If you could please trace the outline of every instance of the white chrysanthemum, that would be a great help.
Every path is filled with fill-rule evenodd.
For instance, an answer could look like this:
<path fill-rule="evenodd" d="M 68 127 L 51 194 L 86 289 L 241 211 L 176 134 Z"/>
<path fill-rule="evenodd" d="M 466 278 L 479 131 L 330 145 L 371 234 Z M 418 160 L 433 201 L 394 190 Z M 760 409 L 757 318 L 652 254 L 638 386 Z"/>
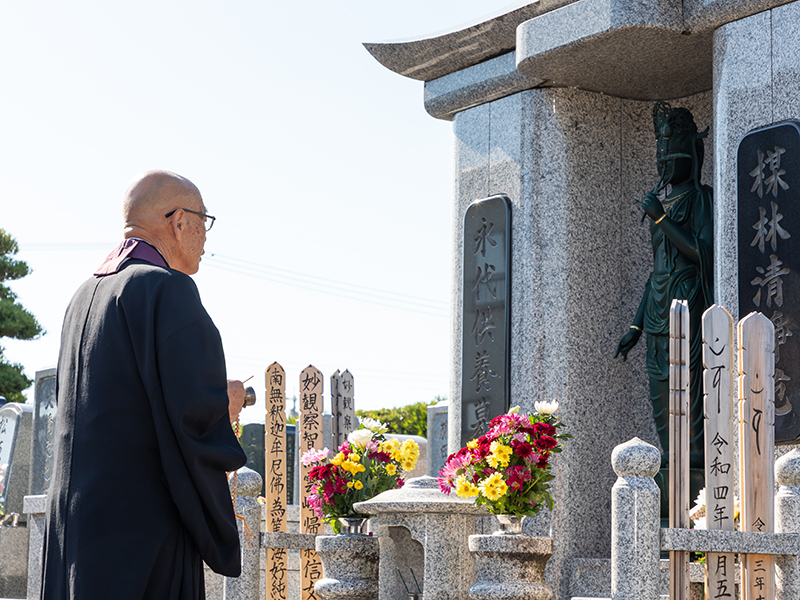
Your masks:
<path fill-rule="evenodd" d="M 534 407 L 537 413 L 543 415 L 549 415 L 555 413 L 559 406 L 558 401 L 546 402 L 548 401 L 539 401 L 534 403 Z"/>
<path fill-rule="evenodd" d="M 369 430 L 375 434 L 380 434 L 388 432 L 388 427 L 376 419 L 372 419 L 368 417 L 364 417 L 360 419 L 360 424 L 365 428 Z"/>
<path fill-rule="evenodd" d="M 368 429 L 358 429 L 353 431 L 349 434 L 347 438 L 350 443 L 358 446 L 365 449 L 367 445 L 373 437 L 373 433 Z"/>
<path fill-rule="evenodd" d="M 704 507 L 706 504 L 706 489 L 704 488 L 699 491 L 699 492 L 697 497 L 694 502 L 694 507 Z"/>

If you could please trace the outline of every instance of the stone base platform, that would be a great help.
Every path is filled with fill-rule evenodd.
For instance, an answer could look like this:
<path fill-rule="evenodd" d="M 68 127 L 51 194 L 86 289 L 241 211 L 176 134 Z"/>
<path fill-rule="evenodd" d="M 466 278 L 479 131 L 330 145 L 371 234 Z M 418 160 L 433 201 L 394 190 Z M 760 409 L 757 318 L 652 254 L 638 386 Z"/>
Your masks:
<path fill-rule="evenodd" d="M 611 559 L 594 559 L 575 559 L 574 568 L 569 587 L 571 600 L 588 600 L 611 599 Z M 689 600 L 704 600 L 704 565 L 699 563 L 690 563 L 690 593 Z M 662 560 L 660 565 L 661 571 L 661 600 L 668 598 L 669 592 L 669 560 Z M 740 577 L 739 565 L 737 564 L 735 580 L 736 584 L 736 593 L 734 597 L 738 597 Z"/>

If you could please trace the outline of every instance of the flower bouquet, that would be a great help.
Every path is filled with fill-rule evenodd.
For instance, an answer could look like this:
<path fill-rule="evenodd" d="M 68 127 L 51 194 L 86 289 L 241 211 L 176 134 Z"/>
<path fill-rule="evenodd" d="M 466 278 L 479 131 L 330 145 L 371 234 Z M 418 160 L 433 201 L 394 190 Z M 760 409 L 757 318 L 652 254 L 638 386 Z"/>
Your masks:
<path fill-rule="evenodd" d="M 337 535 L 341 530 L 340 518 L 362 518 L 367 516 L 356 512 L 353 507 L 355 503 L 368 500 L 385 491 L 402 487 L 404 483 L 403 473 L 414 470 L 419 456 L 419 445 L 412 440 L 401 441 L 386 438 L 387 427 L 374 419 L 362 418 L 359 428 L 348 434 L 348 440 L 339 447 L 338 453 L 328 460 L 330 449 L 310 450 L 302 455 L 301 461 L 304 466 L 313 466 L 309 474 L 314 492 L 305 497 L 320 519 L 330 524 Z"/>
<path fill-rule="evenodd" d="M 513 515 L 520 518 L 536 514 L 543 504 L 552 510 L 553 502 L 548 483 L 555 477 L 550 473 L 549 459 L 552 453 L 560 452 L 562 447 L 558 442 L 573 436 L 557 432 L 563 425 L 553 414 L 558 408 L 558 402 L 535 402 L 536 413 L 531 415 L 519 414 L 519 406 L 491 420 L 489 431 L 484 435 L 468 442 L 467 446 L 450 456 L 439 473 L 439 489 L 449 495 L 454 488 L 458 496 L 466 498 L 474 497 L 476 505 L 485 505 L 492 515 Z"/>

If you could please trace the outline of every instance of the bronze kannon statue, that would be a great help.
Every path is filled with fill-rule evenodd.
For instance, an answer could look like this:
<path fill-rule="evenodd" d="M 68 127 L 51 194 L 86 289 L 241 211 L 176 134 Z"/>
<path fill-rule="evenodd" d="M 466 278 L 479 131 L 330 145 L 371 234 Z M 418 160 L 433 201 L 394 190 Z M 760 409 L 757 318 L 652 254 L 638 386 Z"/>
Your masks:
<path fill-rule="evenodd" d="M 707 137 L 708 129 L 699 133 L 690 110 L 683 108 L 671 108 L 668 103 L 659 102 L 652 108 L 657 146 L 658 184 L 638 203 L 649 218 L 653 255 L 653 267 L 632 325 L 619 343 L 615 356 L 621 355 L 624 361 L 643 333 L 647 334 L 646 358 L 654 420 L 663 451 L 661 469 L 657 479 L 662 491 L 662 516 L 665 516 L 669 441 L 669 312 L 672 299 L 688 300 L 690 316 L 690 490 L 692 501 L 703 486 L 704 476 L 703 403 L 701 339 L 701 318 L 704 311 L 713 304 L 713 225 L 712 188 L 699 183 L 704 154 L 703 138 Z M 669 185 L 670 191 L 662 201 L 657 195 Z"/>

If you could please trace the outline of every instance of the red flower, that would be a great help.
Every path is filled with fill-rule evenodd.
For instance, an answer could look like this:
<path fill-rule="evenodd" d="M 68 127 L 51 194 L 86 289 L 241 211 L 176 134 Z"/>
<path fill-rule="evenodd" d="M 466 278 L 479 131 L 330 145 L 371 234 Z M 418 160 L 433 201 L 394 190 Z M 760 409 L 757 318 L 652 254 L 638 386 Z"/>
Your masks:
<path fill-rule="evenodd" d="M 390 454 L 385 452 L 373 452 L 368 455 L 369 460 L 376 460 L 383 463 L 388 463 L 391 459 Z"/>
<path fill-rule="evenodd" d="M 555 435 L 556 429 L 552 424 L 542 422 L 538 422 L 533 425 L 533 432 L 536 434 L 541 434 L 549 436 Z"/>
<path fill-rule="evenodd" d="M 326 464 L 317 466 L 311 469 L 309 473 L 309 478 L 312 480 L 322 480 L 329 476 L 331 472 L 331 464 Z"/>
<path fill-rule="evenodd" d="M 519 457 L 524 459 L 530 456 L 533 451 L 533 447 L 530 443 L 526 442 L 521 442 L 516 440 L 512 440 L 511 445 L 513 449 L 515 454 Z"/>
<path fill-rule="evenodd" d="M 557 440 L 549 435 L 543 435 L 534 442 L 537 447 L 542 450 L 549 450 L 557 446 Z"/>
<path fill-rule="evenodd" d="M 401 478 L 398 478 L 397 481 L 397 489 L 401 488 L 404 486 L 405 480 Z"/>
<path fill-rule="evenodd" d="M 538 456 L 536 462 L 536 466 L 541 469 L 545 469 L 548 465 L 549 453 L 545 453 Z"/>

